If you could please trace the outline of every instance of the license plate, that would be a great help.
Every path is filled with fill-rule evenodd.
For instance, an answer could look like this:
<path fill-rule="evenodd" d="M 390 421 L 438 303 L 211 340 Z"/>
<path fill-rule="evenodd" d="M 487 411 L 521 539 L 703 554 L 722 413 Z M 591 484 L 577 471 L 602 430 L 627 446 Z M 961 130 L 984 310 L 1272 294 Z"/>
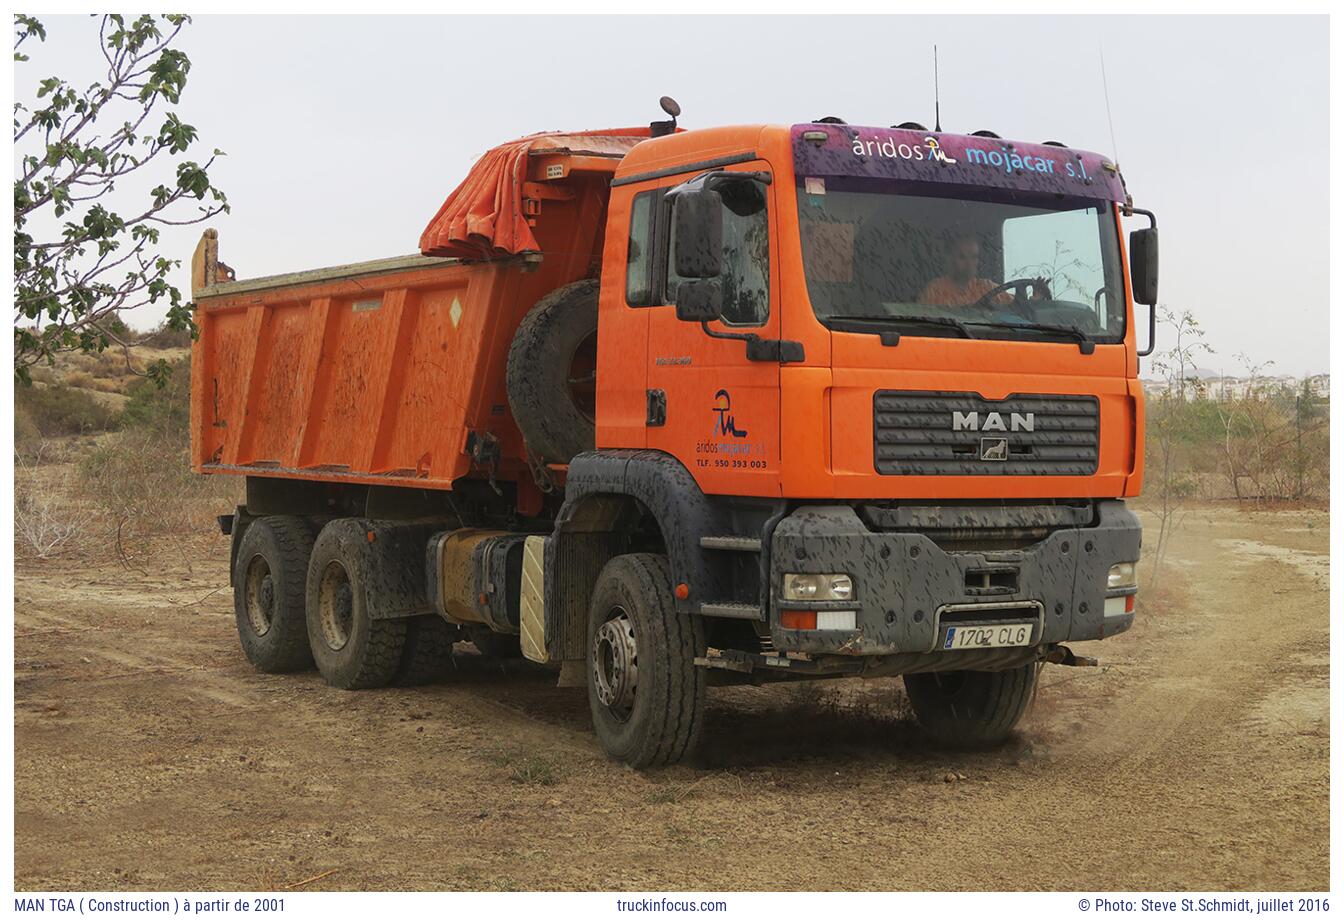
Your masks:
<path fill-rule="evenodd" d="M 986 626 L 954 626 L 946 628 L 943 650 L 953 650 L 1011 647 L 1029 645 L 1032 637 L 1034 623 L 1008 623 Z"/>

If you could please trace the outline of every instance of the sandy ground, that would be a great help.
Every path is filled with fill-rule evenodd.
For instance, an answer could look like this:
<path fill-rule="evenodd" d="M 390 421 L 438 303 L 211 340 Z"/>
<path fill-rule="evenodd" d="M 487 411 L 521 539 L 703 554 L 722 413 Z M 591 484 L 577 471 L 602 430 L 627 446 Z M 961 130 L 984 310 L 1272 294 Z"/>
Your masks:
<path fill-rule="evenodd" d="M 994 753 L 965 755 L 934 750 L 910 720 L 899 680 L 720 689 L 712 695 L 708 741 L 701 764 L 642 775 L 605 760 L 590 733 L 583 690 L 556 689 L 546 672 L 525 664 L 499 665 L 461 647 L 456 674 L 438 687 L 351 693 L 328 689 L 315 673 L 276 678 L 252 672 L 236 646 L 223 539 L 202 545 L 204 554 L 166 552 L 151 578 L 118 567 L 78 568 L 59 562 L 20 566 L 16 574 L 15 677 L 15 886 L 19 889 L 254 889 L 304 885 L 309 889 L 1323 889 L 1328 887 L 1328 517 L 1322 512 L 1194 510 L 1172 545 L 1165 588 L 1124 637 L 1074 648 L 1102 659 L 1100 669 L 1047 667 L 1035 705 L 1016 741 Z"/>

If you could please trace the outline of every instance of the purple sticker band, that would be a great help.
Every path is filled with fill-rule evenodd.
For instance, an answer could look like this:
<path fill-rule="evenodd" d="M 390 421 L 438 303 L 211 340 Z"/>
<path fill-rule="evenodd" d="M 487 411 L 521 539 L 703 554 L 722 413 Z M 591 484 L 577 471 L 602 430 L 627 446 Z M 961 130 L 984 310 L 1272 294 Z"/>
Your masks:
<path fill-rule="evenodd" d="M 1124 184 L 1115 166 L 1100 154 L 1052 145 L 1023 143 L 986 137 L 833 124 L 803 124 L 791 128 L 796 171 L 800 183 L 810 176 L 832 176 L 955 184 L 976 188 L 1004 189 L 1030 193 L 1124 202 Z"/>

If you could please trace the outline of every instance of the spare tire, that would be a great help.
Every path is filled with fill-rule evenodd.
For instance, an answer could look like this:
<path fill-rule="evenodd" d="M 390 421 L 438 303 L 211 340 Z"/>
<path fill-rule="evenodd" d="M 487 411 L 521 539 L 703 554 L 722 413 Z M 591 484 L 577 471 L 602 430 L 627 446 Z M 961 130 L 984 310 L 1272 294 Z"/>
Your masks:
<path fill-rule="evenodd" d="M 596 353 L 599 281 L 590 279 L 572 283 L 554 290 L 536 303 L 520 323 L 509 351 L 506 380 L 507 392 L 512 414 L 531 452 L 547 462 L 568 463 L 576 454 L 595 449 Z"/>

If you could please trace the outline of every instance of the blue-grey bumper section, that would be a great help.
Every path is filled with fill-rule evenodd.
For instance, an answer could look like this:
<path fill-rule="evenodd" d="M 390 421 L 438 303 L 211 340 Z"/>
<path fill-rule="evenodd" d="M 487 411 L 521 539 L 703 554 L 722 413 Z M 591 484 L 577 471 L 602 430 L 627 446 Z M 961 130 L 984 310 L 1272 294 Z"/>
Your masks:
<path fill-rule="evenodd" d="M 1024 549 L 947 551 L 921 532 L 873 531 L 849 505 L 803 507 L 780 521 L 771 538 L 771 636 L 776 650 L 860 656 L 929 653 L 941 649 L 948 624 L 994 623 L 1007 619 L 1033 620 L 1031 646 L 1106 638 L 1129 629 L 1134 617 L 1113 601 L 1108 616 L 1106 598 L 1135 593 L 1133 589 L 1107 590 L 1107 575 L 1114 564 L 1139 560 L 1142 526 L 1121 500 L 1098 501 L 1091 526 L 1063 527 Z M 846 573 L 853 579 L 853 599 L 846 602 L 785 602 L 781 596 L 784 573 Z M 785 629 L 780 626 L 780 609 L 856 610 L 854 629 Z"/>

